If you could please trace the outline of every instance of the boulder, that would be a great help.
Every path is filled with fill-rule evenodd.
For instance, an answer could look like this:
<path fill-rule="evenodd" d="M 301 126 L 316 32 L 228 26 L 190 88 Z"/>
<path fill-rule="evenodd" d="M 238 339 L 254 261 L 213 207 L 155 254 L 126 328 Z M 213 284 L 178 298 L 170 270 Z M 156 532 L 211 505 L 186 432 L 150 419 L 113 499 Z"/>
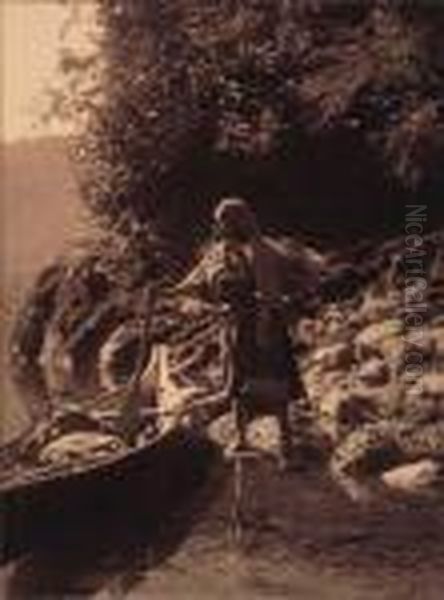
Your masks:
<path fill-rule="evenodd" d="M 367 294 L 360 308 L 359 313 L 362 320 L 371 323 L 387 319 L 390 315 L 389 311 L 393 310 L 388 302 L 386 297 L 377 296 L 373 294 Z"/>
<path fill-rule="evenodd" d="M 316 350 L 312 358 L 312 364 L 319 364 L 324 370 L 349 369 L 354 359 L 354 350 L 352 344 L 342 343 L 339 343 L 323 347 Z"/>
<path fill-rule="evenodd" d="M 323 395 L 328 392 L 334 387 L 341 387 L 347 384 L 347 373 L 340 370 L 330 370 L 326 371 L 319 365 L 314 365 L 313 367 L 303 372 L 303 379 L 310 397 L 315 398 Z"/>
<path fill-rule="evenodd" d="M 361 382 L 371 387 L 378 387 L 386 385 L 389 381 L 390 377 L 390 371 L 386 361 L 376 357 L 368 360 L 359 368 L 358 375 Z"/>
<path fill-rule="evenodd" d="M 345 403 L 349 397 L 349 391 L 346 385 L 334 387 L 332 388 L 321 397 L 317 409 L 318 414 L 317 416 L 320 429 L 325 434 L 332 440 L 337 440 L 340 438 L 339 423 L 339 418 L 340 407 Z"/>
<path fill-rule="evenodd" d="M 430 337 L 432 338 L 434 346 L 434 350 L 440 358 L 444 357 L 444 324 L 439 325 L 441 326 L 431 327 Z"/>
<path fill-rule="evenodd" d="M 410 463 L 390 469 L 382 474 L 381 479 L 388 488 L 401 492 L 410 494 L 424 491 L 431 488 L 439 480 L 442 467 L 438 462 L 430 459 L 425 459 Z"/>
<path fill-rule="evenodd" d="M 381 322 L 370 325 L 361 331 L 355 339 L 359 356 L 364 359 L 382 355 L 389 358 L 402 352 L 402 322 L 398 319 L 388 319 Z"/>
<path fill-rule="evenodd" d="M 423 395 L 432 397 L 437 398 L 442 398 L 444 395 L 444 373 L 431 372 L 424 374 L 421 381 L 422 385 Z"/>
<path fill-rule="evenodd" d="M 378 413 L 378 397 L 373 393 L 361 393 L 347 386 L 343 386 L 338 388 L 334 388 L 321 399 L 318 412 L 318 421 L 321 431 L 328 436 L 330 440 L 338 442 L 348 434 L 367 423 L 374 421 L 375 417 Z"/>

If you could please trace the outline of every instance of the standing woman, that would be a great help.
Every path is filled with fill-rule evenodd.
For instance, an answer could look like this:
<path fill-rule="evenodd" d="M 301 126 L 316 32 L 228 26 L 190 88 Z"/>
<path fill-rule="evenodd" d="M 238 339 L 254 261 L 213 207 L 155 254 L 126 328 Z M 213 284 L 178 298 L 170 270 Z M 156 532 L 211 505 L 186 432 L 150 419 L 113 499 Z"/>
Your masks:
<path fill-rule="evenodd" d="M 234 405 L 237 431 L 236 450 L 246 446 L 246 433 L 249 420 L 258 413 L 265 411 L 275 414 L 280 424 L 281 450 L 282 463 L 286 463 L 291 458 L 293 439 L 297 433 L 290 428 L 289 409 L 290 400 L 304 400 L 305 392 L 300 376 L 288 327 L 288 312 L 303 310 L 304 298 L 314 294 L 314 276 L 302 257 L 296 257 L 280 244 L 261 233 L 256 217 L 248 204 L 241 198 L 227 198 L 220 201 L 214 212 L 216 239 L 199 263 L 179 286 L 180 290 L 198 296 L 206 301 L 228 304 L 237 330 L 237 338 L 233 353 L 235 377 L 234 388 Z"/>

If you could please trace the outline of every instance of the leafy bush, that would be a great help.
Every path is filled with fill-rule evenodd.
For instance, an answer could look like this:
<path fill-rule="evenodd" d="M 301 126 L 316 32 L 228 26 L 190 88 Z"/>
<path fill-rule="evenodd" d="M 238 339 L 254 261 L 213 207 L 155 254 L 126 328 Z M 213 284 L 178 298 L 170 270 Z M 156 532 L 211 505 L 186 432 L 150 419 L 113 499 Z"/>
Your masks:
<path fill-rule="evenodd" d="M 174 0 L 98 0 L 98 19 L 102 34 L 97 59 L 65 65 L 84 79 L 87 69 L 100 71 L 99 84 L 73 99 L 77 111 L 87 114 L 87 125 L 75 148 L 85 195 L 94 213 L 124 229 L 141 222 L 180 238 L 197 238 L 204 233 L 212 202 L 223 193 L 247 194 L 270 225 L 291 228 L 297 223 L 318 233 L 351 230 L 359 235 L 377 226 L 383 216 L 388 227 L 399 225 L 399 206 L 412 197 L 433 203 L 442 177 L 440 166 L 444 141 L 443 114 L 443 35 L 444 11 L 435 3 L 392 2 L 377 0 L 338 3 L 330 0 Z M 358 200 L 362 218 L 352 218 L 350 211 Z"/>

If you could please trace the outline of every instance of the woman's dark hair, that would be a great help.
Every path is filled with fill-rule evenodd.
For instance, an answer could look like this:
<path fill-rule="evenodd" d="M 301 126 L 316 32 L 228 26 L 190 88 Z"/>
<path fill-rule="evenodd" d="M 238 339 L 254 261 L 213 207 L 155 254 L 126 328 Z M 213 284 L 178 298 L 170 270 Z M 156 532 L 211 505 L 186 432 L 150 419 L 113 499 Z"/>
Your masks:
<path fill-rule="evenodd" d="M 245 241 L 253 238 L 258 235 L 259 229 L 256 217 L 248 203 L 240 198 L 224 198 L 217 206 L 214 212 L 214 219 L 217 231 L 219 235 L 241 241 Z"/>

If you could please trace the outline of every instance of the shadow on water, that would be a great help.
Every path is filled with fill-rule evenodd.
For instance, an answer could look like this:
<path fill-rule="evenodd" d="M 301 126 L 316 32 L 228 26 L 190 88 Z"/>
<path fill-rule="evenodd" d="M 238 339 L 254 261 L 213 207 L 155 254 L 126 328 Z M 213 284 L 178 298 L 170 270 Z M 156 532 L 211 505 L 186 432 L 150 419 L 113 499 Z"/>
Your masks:
<path fill-rule="evenodd" d="M 210 443 L 182 431 L 174 434 L 165 444 L 108 477 L 97 477 L 80 491 L 68 485 L 32 502 L 28 499 L 27 506 L 13 517 L 8 533 L 8 557 L 11 561 L 11 573 L 6 584 L 6 597 L 13 599 L 73 597 L 95 594 L 104 587 L 117 587 L 119 595 L 129 591 L 147 571 L 160 564 L 176 550 L 187 536 L 214 491 L 214 484 L 209 484 L 208 475 L 218 461 L 218 452 Z"/>

